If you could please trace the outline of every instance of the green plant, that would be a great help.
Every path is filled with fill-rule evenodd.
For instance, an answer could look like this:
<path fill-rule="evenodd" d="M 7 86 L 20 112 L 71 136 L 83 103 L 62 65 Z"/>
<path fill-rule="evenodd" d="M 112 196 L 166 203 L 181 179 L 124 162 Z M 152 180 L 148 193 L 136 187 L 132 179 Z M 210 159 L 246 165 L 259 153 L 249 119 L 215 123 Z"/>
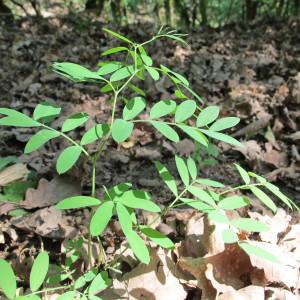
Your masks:
<path fill-rule="evenodd" d="M 109 123 L 96 125 L 84 133 L 80 141 L 74 140 L 67 134 L 87 122 L 89 116 L 84 112 L 74 114 L 66 119 L 58 131 L 49 125 L 61 112 L 61 108 L 46 102 L 37 105 L 31 117 L 12 109 L 0 108 L 0 114 L 5 115 L 0 120 L 0 125 L 7 126 L 35 127 L 39 130 L 30 138 L 25 147 L 25 153 L 29 153 L 39 148 L 52 139 L 60 137 L 65 139 L 71 144 L 61 152 L 56 163 L 57 173 L 63 174 L 72 168 L 82 154 L 92 165 L 92 188 L 90 197 L 81 195 L 61 200 L 56 206 L 60 209 L 76 209 L 85 207 L 92 208 L 89 226 L 89 245 L 88 250 L 89 270 L 79 278 L 75 278 L 73 265 L 82 255 L 82 240 L 71 242 L 67 250 L 68 257 L 64 265 L 57 267 L 57 274 L 48 277 L 46 284 L 59 286 L 39 290 L 46 277 L 49 261 L 47 253 L 43 252 L 39 254 L 33 265 L 30 277 L 30 294 L 16 298 L 16 279 L 10 266 L 5 260 L 0 260 L 1 274 L 7 275 L 0 278 L 0 287 L 9 299 L 41 299 L 36 295 L 58 289 L 66 291 L 59 299 L 68 299 L 75 298 L 97 300 L 96 293 L 107 287 L 111 283 L 106 270 L 114 265 L 107 262 L 102 269 L 98 266 L 93 266 L 91 256 L 91 239 L 100 237 L 113 215 L 117 217 L 129 246 L 138 259 L 148 265 L 150 258 L 147 246 L 142 236 L 148 238 L 161 247 L 171 249 L 175 246 L 170 239 L 151 227 L 155 220 L 149 225 L 138 224 L 135 211 L 139 209 L 157 213 L 161 218 L 172 208 L 187 205 L 206 213 L 210 220 L 228 225 L 223 234 L 224 243 L 237 243 L 245 252 L 263 257 L 275 262 L 280 262 L 278 258 L 244 240 L 240 240 L 236 232 L 240 230 L 259 232 L 269 229 L 264 223 L 248 218 L 228 219 L 224 211 L 237 209 L 249 205 L 250 201 L 246 196 L 231 195 L 234 190 L 249 190 L 274 212 L 277 208 L 275 203 L 261 188 L 265 189 L 276 196 L 289 207 L 297 206 L 275 186 L 257 174 L 246 171 L 237 164 L 236 168 L 244 182 L 243 185 L 227 189 L 218 181 L 198 177 L 197 164 L 191 156 L 186 160 L 178 156 L 175 157 L 175 163 L 184 188 L 179 189 L 173 177 L 166 167 L 159 162 L 154 163 L 160 176 L 174 196 L 173 201 L 163 209 L 152 201 L 150 194 L 133 188 L 131 183 L 122 183 L 109 188 L 104 187 L 104 199 L 96 199 L 96 163 L 101 156 L 107 142 L 111 138 L 117 143 L 122 143 L 130 136 L 136 123 L 145 122 L 151 125 L 166 138 L 173 142 L 179 142 L 180 135 L 187 135 L 204 149 L 211 149 L 210 138 L 225 142 L 238 147 L 242 144 L 223 131 L 236 125 L 240 119 L 236 117 L 219 118 L 220 110 L 217 106 L 205 107 L 202 99 L 191 88 L 186 78 L 162 65 L 155 67 L 151 58 L 144 47 L 159 38 L 165 37 L 186 44 L 181 35 L 174 31 L 164 32 L 162 29 L 148 41 L 138 44 L 123 36 L 108 29 L 103 30 L 122 41 L 127 46 L 121 46 L 104 51 L 102 57 L 113 55 L 122 52 L 126 54 L 124 61 L 105 61 L 100 63 L 100 68 L 96 71 L 92 71 L 82 66 L 69 62 L 55 63 L 51 66 L 53 71 L 75 82 L 91 82 L 100 85 L 101 91 L 112 95 L 112 110 Z M 144 92 L 136 85 L 136 81 L 145 79 L 147 74 L 156 82 L 162 75 L 169 78 L 175 86 L 174 99 L 161 99 L 151 107 L 148 119 L 139 119 L 138 115 L 145 110 L 147 104 Z M 84 146 L 92 143 L 98 143 L 97 150 L 90 154 Z M 129 101 L 121 94 L 126 88 L 134 95 Z M 117 116 L 117 106 L 125 101 L 121 116 Z M 43 274 L 35 272 L 36 268 L 44 269 Z"/>

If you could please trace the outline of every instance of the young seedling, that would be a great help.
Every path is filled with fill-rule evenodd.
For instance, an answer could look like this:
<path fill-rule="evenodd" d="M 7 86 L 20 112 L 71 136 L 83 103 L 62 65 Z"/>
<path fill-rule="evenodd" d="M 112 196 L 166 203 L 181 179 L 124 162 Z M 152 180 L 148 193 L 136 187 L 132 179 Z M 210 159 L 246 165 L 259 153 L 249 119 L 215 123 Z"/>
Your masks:
<path fill-rule="evenodd" d="M 70 209 L 91 208 L 91 215 L 89 225 L 89 268 L 80 278 L 74 278 L 74 264 L 81 255 L 82 240 L 71 242 L 67 251 L 69 255 L 64 265 L 60 266 L 56 275 L 47 277 L 49 258 L 47 252 L 41 252 L 35 260 L 30 276 L 30 294 L 16 297 L 16 279 L 10 264 L 0 259 L 0 287 L 8 299 L 40 299 L 39 295 L 51 291 L 60 290 L 61 295 L 58 299 L 101 299 L 95 294 L 108 287 L 111 281 L 106 270 L 113 264 L 106 264 L 103 269 L 92 265 L 91 243 L 93 238 L 101 236 L 112 217 L 116 217 L 120 224 L 128 244 L 137 258 L 146 265 L 151 261 L 145 237 L 165 249 L 172 249 L 175 244 L 167 237 L 150 226 L 156 222 L 146 225 L 137 223 L 136 209 L 158 213 L 158 218 L 163 216 L 172 208 L 187 205 L 207 214 L 210 220 L 228 225 L 222 235 L 225 243 L 236 243 L 248 254 L 254 254 L 278 263 L 280 259 L 262 249 L 252 245 L 250 241 L 239 240 L 238 230 L 257 232 L 268 230 L 266 225 L 250 218 L 228 219 L 225 212 L 247 206 L 250 202 L 246 196 L 231 195 L 234 190 L 249 190 L 266 206 L 275 213 L 277 206 L 264 190 L 274 195 L 290 208 L 297 206 L 275 186 L 259 175 L 246 171 L 240 165 L 235 165 L 245 184 L 228 189 L 220 182 L 205 178 L 199 178 L 197 164 L 193 158 L 184 159 L 175 155 L 175 162 L 183 188 L 178 187 L 174 178 L 165 166 L 158 161 L 154 163 L 161 178 L 174 195 L 173 201 L 162 210 L 153 200 L 149 193 L 134 189 L 131 183 L 122 183 L 104 190 L 104 198 L 99 200 L 96 196 L 96 167 L 108 141 L 112 139 L 118 144 L 128 140 L 136 123 L 148 123 L 167 139 L 175 143 L 180 141 L 180 136 L 187 136 L 204 149 L 212 149 L 211 138 L 236 146 L 242 146 L 241 142 L 223 132 L 239 123 L 239 117 L 220 117 L 220 108 L 216 106 L 204 106 L 204 101 L 190 86 L 188 81 L 185 77 L 163 65 L 155 66 L 145 47 L 159 38 L 169 38 L 186 45 L 182 35 L 172 31 L 161 30 L 149 40 L 140 44 L 108 29 L 103 30 L 120 40 L 122 45 L 102 52 L 102 58 L 112 56 L 117 59 L 119 53 L 125 54 L 125 60 L 101 61 L 98 71 L 92 71 L 80 65 L 68 62 L 58 62 L 51 65 L 52 70 L 76 83 L 85 82 L 97 84 L 103 93 L 109 93 L 113 100 L 109 123 L 97 124 L 85 132 L 80 140 L 73 140 L 68 133 L 87 123 L 89 116 L 84 112 L 73 114 L 66 119 L 58 130 L 51 127 L 50 123 L 61 114 L 61 107 L 45 102 L 38 104 L 31 117 L 10 108 L 0 108 L 0 126 L 34 127 L 38 130 L 29 140 L 25 147 L 25 153 L 30 153 L 40 148 L 47 142 L 58 137 L 66 139 L 70 145 L 59 154 L 56 164 L 58 174 L 64 174 L 73 167 L 81 155 L 85 157 L 92 165 L 91 178 L 92 185 L 90 197 L 81 195 L 61 200 L 57 205 L 60 210 Z M 148 107 L 145 92 L 135 84 L 146 79 L 146 75 L 156 81 L 165 76 L 175 85 L 174 97 L 157 101 L 150 109 L 149 117 L 141 119 L 139 115 Z M 91 153 L 87 151 L 86 145 L 97 143 L 97 150 Z M 125 104 L 120 114 L 116 107 L 125 99 Z M 122 96 L 125 90 L 133 95 L 129 100 Z M 46 278 L 46 283 L 54 287 L 40 289 Z"/>

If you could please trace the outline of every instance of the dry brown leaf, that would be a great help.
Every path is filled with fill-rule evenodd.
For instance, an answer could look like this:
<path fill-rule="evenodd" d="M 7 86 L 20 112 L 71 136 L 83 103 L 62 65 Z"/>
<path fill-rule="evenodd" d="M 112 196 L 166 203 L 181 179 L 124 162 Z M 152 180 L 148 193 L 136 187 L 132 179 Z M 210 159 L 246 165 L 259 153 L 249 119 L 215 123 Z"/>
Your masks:
<path fill-rule="evenodd" d="M 234 149 L 240 152 L 248 159 L 252 161 L 256 160 L 261 158 L 262 154 L 262 150 L 260 146 L 257 142 L 256 140 L 250 140 L 243 143 L 244 147 L 235 147 Z"/>
<path fill-rule="evenodd" d="M 69 197 L 77 195 L 81 195 L 81 187 L 80 182 L 69 177 L 62 176 L 58 176 L 51 180 L 50 182 L 43 178 L 39 182 L 37 189 L 29 188 L 26 192 L 25 200 L 21 204 L 23 207 L 31 209 L 32 208 L 40 208 L 55 205 L 59 201 Z"/>
<path fill-rule="evenodd" d="M 251 285 L 244 288 L 237 290 L 225 292 L 225 293 L 218 297 L 218 300 L 265 300 L 265 292 L 263 287 L 252 285 Z"/>
<path fill-rule="evenodd" d="M 249 216 L 254 219 L 256 219 L 264 223 L 269 227 L 269 231 L 264 231 L 259 234 L 262 240 L 263 241 L 272 243 L 277 244 L 279 236 L 278 235 L 286 231 L 288 227 L 291 220 L 291 216 L 286 213 L 283 209 L 279 208 L 274 216 L 263 215 L 259 213 L 255 212 L 248 212 Z"/>
<path fill-rule="evenodd" d="M 29 174 L 29 170 L 27 169 L 26 165 L 22 164 L 15 164 L 6 168 L 0 172 L 0 186 L 5 186 L 10 183 L 21 180 L 25 180 L 26 179 L 28 174 Z"/>
<path fill-rule="evenodd" d="M 286 167 L 288 164 L 288 158 L 287 153 L 286 153 L 282 151 L 280 152 L 274 149 L 272 144 L 270 143 L 266 143 L 265 146 L 266 152 L 263 154 L 261 159 L 265 162 L 266 162 L 278 168 L 281 167 Z"/>
<path fill-rule="evenodd" d="M 300 263 L 296 261 L 292 253 L 288 253 L 284 248 L 277 245 L 265 242 L 255 242 L 253 241 L 250 243 L 271 253 L 282 261 L 282 264 L 272 262 L 254 255 L 250 255 L 250 260 L 253 267 L 263 270 L 264 274 L 264 283 L 279 283 L 284 285 L 289 288 L 298 288 L 300 275 L 299 271 Z M 261 275 L 260 273 L 258 277 L 256 272 L 250 275 L 253 284 L 261 285 L 262 281 Z"/>
<path fill-rule="evenodd" d="M 187 293 L 179 281 L 175 264 L 171 258 L 170 253 L 160 249 L 156 250 L 151 248 L 151 260 L 149 265 L 140 264 L 134 269 L 126 274 L 119 280 L 113 280 L 113 288 L 115 295 L 120 297 L 114 299 L 143 300 L 158 300 L 162 299 L 182 300 L 186 299 Z M 100 296 L 104 299 L 112 299 L 108 295 L 112 292 L 110 288 L 110 291 L 104 291 Z"/>
<path fill-rule="evenodd" d="M 278 288 L 268 287 L 265 291 L 266 296 L 266 300 L 299 300 L 300 298 L 299 294 L 298 296 L 295 295 L 291 292 L 287 290 L 282 288 Z"/>

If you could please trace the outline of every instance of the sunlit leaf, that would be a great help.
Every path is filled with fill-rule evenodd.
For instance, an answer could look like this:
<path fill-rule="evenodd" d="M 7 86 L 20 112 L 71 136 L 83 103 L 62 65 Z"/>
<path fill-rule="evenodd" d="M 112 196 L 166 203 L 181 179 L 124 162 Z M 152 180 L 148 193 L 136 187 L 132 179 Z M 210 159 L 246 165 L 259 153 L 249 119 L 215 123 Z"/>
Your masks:
<path fill-rule="evenodd" d="M 114 140 L 118 143 L 121 143 L 127 139 L 131 135 L 133 128 L 133 123 L 127 121 L 122 119 L 116 119 L 113 124 L 112 129 L 112 136 Z"/>
<path fill-rule="evenodd" d="M 85 113 L 78 113 L 74 114 L 64 121 L 64 122 L 62 126 L 62 132 L 67 132 L 72 130 L 84 124 L 89 118 L 89 116 Z"/>
<path fill-rule="evenodd" d="M 121 202 L 117 202 L 116 207 L 116 209 L 119 221 L 122 229 L 125 235 L 130 232 L 132 231 L 132 219 L 130 214 L 128 210 Z"/>
<path fill-rule="evenodd" d="M 232 225 L 240 229 L 251 232 L 258 232 L 267 231 L 269 230 L 268 226 L 261 222 L 257 220 L 249 218 L 239 218 L 230 221 L 231 225 Z"/>
<path fill-rule="evenodd" d="M 45 279 L 48 272 L 49 264 L 49 256 L 47 252 L 40 252 L 38 256 L 35 258 L 30 274 L 30 281 L 29 279 L 30 284 L 30 288 L 32 292 L 34 292 L 38 290 L 42 285 Z"/>
<path fill-rule="evenodd" d="M 237 117 L 224 117 L 226 118 L 221 118 L 219 119 L 210 126 L 210 130 L 215 131 L 220 131 L 224 130 L 228 128 L 234 127 L 236 125 L 240 122 L 240 119 Z"/>
<path fill-rule="evenodd" d="M 175 122 L 178 123 L 182 122 L 189 118 L 193 115 L 195 111 L 197 106 L 195 101 L 191 100 L 186 100 L 183 102 L 177 107 L 175 115 Z"/>
<path fill-rule="evenodd" d="M 185 125 L 177 125 L 177 127 L 181 129 L 183 131 L 189 136 L 193 139 L 198 142 L 202 145 L 206 147 L 208 146 L 208 140 L 198 129 Z"/>
<path fill-rule="evenodd" d="M 95 206 L 100 205 L 101 203 L 99 200 L 93 197 L 87 196 L 73 196 L 75 197 L 70 197 L 60 201 L 56 206 L 59 209 L 74 209 L 86 207 Z"/>
<path fill-rule="evenodd" d="M 230 229 L 225 229 L 222 233 L 222 238 L 224 242 L 230 244 L 238 242 L 238 237 L 236 233 Z"/>
<path fill-rule="evenodd" d="M 159 80 L 160 76 L 158 71 L 154 68 L 149 66 L 145 66 L 146 69 L 154 81 L 155 81 Z"/>
<path fill-rule="evenodd" d="M 24 152 L 25 153 L 29 153 L 36 150 L 42 146 L 47 142 L 52 139 L 57 137 L 60 136 L 60 133 L 56 131 L 47 129 L 42 129 L 30 138 L 25 147 Z"/>
<path fill-rule="evenodd" d="M 135 44 L 132 41 L 118 33 L 115 32 L 109 29 L 105 28 L 102 29 L 102 30 L 110 34 L 111 35 L 112 35 L 121 40 L 131 44 Z"/>
<path fill-rule="evenodd" d="M 150 257 L 148 249 L 146 246 L 144 241 L 143 240 L 136 232 L 133 231 L 125 233 L 127 240 L 136 257 L 143 263 L 145 264 L 149 264 L 150 260 Z"/>
<path fill-rule="evenodd" d="M 156 169 L 158 170 L 159 174 L 165 183 L 168 187 L 173 193 L 176 197 L 178 195 L 177 186 L 173 176 L 171 174 L 166 167 L 159 162 L 155 162 Z"/>
<path fill-rule="evenodd" d="M 167 115 L 174 111 L 176 107 L 176 102 L 172 100 L 162 100 L 158 102 L 151 108 L 150 114 L 150 118 L 154 119 L 155 118 L 159 118 L 163 116 Z"/>
<path fill-rule="evenodd" d="M 195 180 L 197 176 L 198 171 L 197 168 L 196 164 L 194 160 L 194 159 L 191 158 L 193 157 L 188 157 L 187 162 L 187 166 L 192 179 Z"/>
<path fill-rule="evenodd" d="M 200 178 L 196 180 L 197 183 L 207 186 L 215 187 L 216 188 L 221 188 L 225 186 L 221 183 L 217 181 L 209 179 L 204 178 Z"/>
<path fill-rule="evenodd" d="M 46 120 L 54 118 L 60 114 L 61 110 L 61 108 L 53 104 L 47 102 L 43 102 L 39 104 L 38 104 L 35 109 L 33 113 L 33 118 L 38 121 L 41 120 Z"/>
<path fill-rule="evenodd" d="M 0 108 L 0 115 L 4 115 L 4 117 L 0 118 L 0 126 L 6 126 L 33 127 L 37 127 L 42 125 L 26 115 L 15 110 L 7 108 Z"/>
<path fill-rule="evenodd" d="M 158 231 L 146 226 L 140 226 L 141 232 L 158 245 L 164 248 L 169 249 L 173 249 L 175 246 L 173 242 L 167 237 Z"/>
<path fill-rule="evenodd" d="M 123 51 L 127 51 L 130 50 L 126 47 L 114 47 L 116 48 L 112 48 L 105 51 L 101 53 L 101 56 L 104 56 L 113 54 L 118 53 Z"/>
<path fill-rule="evenodd" d="M 215 121 L 219 115 L 220 111 L 220 108 L 217 106 L 209 106 L 205 108 L 204 108 L 198 116 L 197 121 L 197 127 L 203 127 Z"/>
<path fill-rule="evenodd" d="M 179 137 L 177 133 L 172 127 L 167 124 L 163 122 L 157 121 L 151 121 L 150 123 L 164 136 L 168 139 L 174 142 L 179 142 Z"/>
<path fill-rule="evenodd" d="M 8 299 L 14 299 L 15 297 L 17 284 L 16 283 L 16 278 L 12 268 L 10 264 L 3 259 L 0 258 L 0 275 L 1 273 L 0 280 L 0 287 Z"/>
<path fill-rule="evenodd" d="M 222 211 L 218 210 L 215 210 L 208 213 L 208 218 L 213 221 L 218 223 L 229 224 L 229 219 L 227 217 Z"/>
<path fill-rule="evenodd" d="M 277 207 L 270 197 L 265 193 L 257 187 L 255 186 L 253 186 L 249 188 L 255 196 L 263 203 L 274 212 L 276 212 L 277 208 Z"/>
<path fill-rule="evenodd" d="M 88 289 L 89 300 L 90 298 L 91 300 L 91 296 L 93 296 L 106 288 L 111 285 L 112 281 L 109 277 L 107 272 L 105 271 L 103 271 L 96 276 L 91 283 L 91 284 Z"/>
<path fill-rule="evenodd" d="M 246 170 L 245 170 L 240 166 L 238 164 L 234 164 L 243 180 L 245 183 L 246 184 L 250 184 L 250 178 Z"/>
<path fill-rule="evenodd" d="M 97 72 L 97 74 L 101 75 L 105 75 L 110 74 L 123 67 L 122 66 L 120 63 L 109 62 L 111 63 L 107 63 L 100 67 L 100 68 Z"/>
<path fill-rule="evenodd" d="M 188 189 L 189 192 L 195 196 L 200 200 L 205 202 L 210 205 L 213 206 L 215 205 L 215 201 L 214 200 L 210 195 L 209 193 L 202 189 L 198 187 L 192 186 L 191 185 Z"/>
<path fill-rule="evenodd" d="M 111 75 L 110 80 L 112 82 L 119 81 L 129 77 L 130 76 L 134 73 L 134 67 L 133 65 L 129 65 L 121 68 L 117 70 Z"/>
<path fill-rule="evenodd" d="M 240 196 L 234 195 L 232 196 L 230 196 L 223 199 L 218 203 L 218 207 L 222 209 L 228 210 L 232 210 L 243 207 L 249 205 L 250 202 L 245 198 Z"/>
<path fill-rule="evenodd" d="M 57 160 L 56 165 L 56 169 L 59 174 L 62 174 L 66 172 L 70 169 L 72 168 L 79 158 L 82 151 L 81 147 L 77 146 L 71 146 L 69 147 L 68 147 L 61 152 Z"/>
<path fill-rule="evenodd" d="M 221 141 L 225 142 L 234 146 L 241 147 L 243 147 L 243 143 L 242 145 L 239 141 L 232 137 L 228 135 L 222 133 L 216 132 L 210 130 L 200 129 L 202 133 L 206 134 L 208 136 Z"/>
<path fill-rule="evenodd" d="M 187 166 L 184 160 L 180 157 L 176 155 L 175 158 L 176 166 L 181 179 L 183 183 L 187 186 L 189 185 L 189 174 Z"/>
<path fill-rule="evenodd" d="M 83 145 L 89 144 L 95 142 L 95 141 L 100 139 L 109 132 L 109 126 L 106 124 L 98 124 L 94 126 L 87 131 L 85 133 L 82 137 L 80 144 Z"/>
<path fill-rule="evenodd" d="M 255 255 L 264 259 L 266 259 L 272 262 L 282 264 L 281 260 L 277 257 L 275 256 L 271 253 L 261 248 L 247 242 L 239 242 L 239 246 L 250 256 L 253 255 Z"/>
<path fill-rule="evenodd" d="M 129 120 L 134 118 L 139 114 L 145 109 L 146 105 L 145 99 L 141 97 L 135 97 L 129 101 L 128 102 L 124 108 L 123 113 L 123 119 L 125 120 Z"/>

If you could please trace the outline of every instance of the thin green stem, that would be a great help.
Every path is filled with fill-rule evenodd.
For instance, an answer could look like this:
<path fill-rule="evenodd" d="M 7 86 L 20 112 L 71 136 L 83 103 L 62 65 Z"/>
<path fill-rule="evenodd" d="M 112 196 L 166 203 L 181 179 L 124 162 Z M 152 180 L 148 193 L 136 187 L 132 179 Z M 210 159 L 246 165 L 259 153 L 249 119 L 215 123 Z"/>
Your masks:
<path fill-rule="evenodd" d="M 68 289 L 71 287 L 69 286 L 59 286 L 61 287 L 50 288 L 44 289 L 39 291 L 33 292 L 29 294 L 28 293 L 28 297 L 30 295 L 35 295 L 45 293 L 54 291 L 64 289 Z"/>
<path fill-rule="evenodd" d="M 252 184 L 246 184 L 242 185 L 232 188 L 229 189 L 224 191 L 219 194 L 220 196 L 240 189 L 249 189 L 254 186 L 264 186 L 264 184 L 260 183 L 254 183 Z"/>
<path fill-rule="evenodd" d="M 88 157 L 90 158 L 90 157 L 89 153 L 85 150 L 83 146 L 82 146 L 78 143 L 72 139 L 67 135 L 46 125 L 42 123 L 40 123 L 42 127 L 46 128 L 47 129 L 55 132 L 59 134 L 71 143 L 76 146 L 81 148 L 82 152 Z"/>

